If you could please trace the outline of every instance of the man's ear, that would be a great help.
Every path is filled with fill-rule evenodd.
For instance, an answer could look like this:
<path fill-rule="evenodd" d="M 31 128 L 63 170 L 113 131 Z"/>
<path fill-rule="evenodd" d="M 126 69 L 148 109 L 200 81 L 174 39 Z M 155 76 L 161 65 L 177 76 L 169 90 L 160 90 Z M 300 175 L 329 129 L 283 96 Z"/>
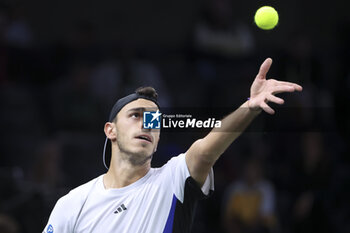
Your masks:
<path fill-rule="evenodd" d="M 108 123 L 105 123 L 104 129 L 105 135 L 106 135 L 108 139 L 112 140 L 116 139 L 116 127 L 115 123 L 111 122 L 106 122 Z"/>

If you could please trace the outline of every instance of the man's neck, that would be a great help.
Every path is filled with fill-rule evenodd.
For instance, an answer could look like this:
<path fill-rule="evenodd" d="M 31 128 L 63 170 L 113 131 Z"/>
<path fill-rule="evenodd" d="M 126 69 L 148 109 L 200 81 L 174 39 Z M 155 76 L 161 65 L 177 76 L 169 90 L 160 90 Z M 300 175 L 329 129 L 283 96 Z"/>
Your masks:
<path fill-rule="evenodd" d="M 132 165 L 129 161 L 121 159 L 119 155 L 112 155 L 112 160 L 108 172 L 104 175 L 103 180 L 104 185 L 105 189 L 118 188 L 125 187 L 135 182 L 143 177 L 147 174 L 150 169 L 150 161 L 148 161 L 142 165 L 137 165 L 139 166 Z"/>

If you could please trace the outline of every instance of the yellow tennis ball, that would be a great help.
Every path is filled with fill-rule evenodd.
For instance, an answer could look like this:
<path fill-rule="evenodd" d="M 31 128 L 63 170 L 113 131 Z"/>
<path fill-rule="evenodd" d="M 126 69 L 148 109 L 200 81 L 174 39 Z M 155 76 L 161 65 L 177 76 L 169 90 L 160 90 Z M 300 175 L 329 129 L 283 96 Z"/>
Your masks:
<path fill-rule="evenodd" d="M 269 6 L 263 6 L 256 11 L 254 19 L 257 26 L 262 29 L 265 30 L 270 30 L 274 28 L 277 24 L 279 20 L 279 17 L 277 12 L 273 7 Z"/>

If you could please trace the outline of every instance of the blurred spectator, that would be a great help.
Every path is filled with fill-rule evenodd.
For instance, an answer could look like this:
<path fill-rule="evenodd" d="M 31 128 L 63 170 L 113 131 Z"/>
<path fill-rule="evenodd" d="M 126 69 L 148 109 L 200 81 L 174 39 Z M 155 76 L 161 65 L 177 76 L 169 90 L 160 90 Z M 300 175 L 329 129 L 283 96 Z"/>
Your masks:
<path fill-rule="evenodd" d="M 71 57 L 67 58 L 70 59 L 81 60 L 91 62 L 96 62 L 100 60 L 101 54 L 100 55 L 101 49 L 98 45 L 96 29 L 92 21 L 86 20 L 81 20 L 77 23 L 72 26 L 70 34 L 66 35 L 69 38 L 63 38 L 66 40 L 67 46 L 72 52 Z"/>
<path fill-rule="evenodd" d="M 245 76 L 251 68 L 247 63 L 243 62 L 246 59 L 250 59 L 255 49 L 255 39 L 252 32 L 246 22 L 237 16 L 236 9 L 231 0 L 207 0 L 204 4 L 193 30 L 193 46 L 195 57 L 196 81 L 202 83 L 202 88 L 197 90 L 198 96 L 202 96 L 200 104 L 207 106 L 216 106 L 220 103 L 224 103 L 228 95 L 233 101 L 242 98 L 239 91 L 245 88 L 237 88 L 237 91 L 228 93 L 224 91 L 220 91 L 214 95 L 206 95 L 212 90 L 220 90 L 223 82 L 228 86 L 233 85 L 244 85 L 247 80 Z"/>
<path fill-rule="evenodd" d="M 33 164 L 31 172 L 31 176 L 33 184 L 38 187 L 43 191 L 47 192 L 54 189 L 62 186 L 63 178 L 63 174 L 61 165 L 62 161 L 62 149 L 59 143 L 54 140 L 50 140 L 52 141 L 43 142 L 37 150 L 36 157 Z"/>
<path fill-rule="evenodd" d="M 0 232 L 3 233 L 19 233 L 19 226 L 17 222 L 12 218 L 9 216 L 4 214 L 0 214 Z"/>
<path fill-rule="evenodd" d="M 263 178 L 263 170 L 262 165 L 258 159 L 251 159 L 246 164 L 243 171 L 243 177 L 239 180 L 233 183 L 226 191 L 224 199 L 224 226 L 227 233 L 255 233 L 272 232 L 277 226 L 275 211 L 275 195 L 273 185 L 268 181 Z"/>
<path fill-rule="evenodd" d="M 160 97 L 159 102 L 160 106 L 167 107 L 171 106 L 171 100 L 168 88 L 158 67 L 153 63 L 149 61 L 141 60 L 135 60 L 130 63 L 130 79 L 128 84 L 126 88 L 129 89 L 129 92 L 133 90 L 136 86 L 152 86 L 156 89 L 158 94 Z"/>
<path fill-rule="evenodd" d="M 196 49 L 201 52 L 216 55 L 231 56 L 248 55 L 254 50 L 254 41 L 253 36 L 248 27 L 243 22 L 235 21 L 233 18 L 233 7 L 230 0 L 210 0 L 205 7 L 203 14 L 203 16 L 197 24 L 194 33 L 194 41 Z"/>
<path fill-rule="evenodd" d="M 299 160 L 294 169 L 295 172 L 293 184 L 295 186 L 294 191 L 294 197 L 296 197 L 293 208 L 294 218 L 294 233 L 319 232 L 330 232 L 328 212 L 326 209 L 327 205 L 327 193 L 329 188 L 330 174 L 331 169 L 330 166 L 330 162 L 327 157 L 327 152 L 323 145 L 324 143 L 322 134 L 318 133 L 305 133 L 302 139 L 302 156 L 300 162 Z"/>
<path fill-rule="evenodd" d="M 33 34 L 25 15 L 23 7 L 21 5 L 13 6 L 10 16 L 6 31 L 5 32 L 5 38 L 8 44 L 14 47 L 19 48 L 27 48 L 31 46 L 33 39 Z"/>
<path fill-rule="evenodd" d="M 122 87 L 122 68 L 120 63 L 116 60 L 106 60 L 106 61 L 99 63 L 93 71 L 90 77 L 90 85 L 91 93 L 96 99 L 99 103 L 107 119 L 110 109 L 113 105 L 120 94 L 120 91 Z"/>
<path fill-rule="evenodd" d="M 8 12 L 7 7 L 0 4 L 0 84 L 2 84 L 6 82 L 8 78 L 7 75 L 7 71 L 8 53 L 7 49 L 8 50 L 6 46 L 4 36 L 5 38 L 5 33 L 8 22 Z"/>
<path fill-rule="evenodd" d="M 56 83 L 52 86 L 53 96 L 53 104 L 51 105 L 55 121 L 55 125 L 64 130 L 81 130 L 86 131 L 98 129 L 100 120 L 103 115 L 102 111 L 97 99 L 93 95 L 91 91 L 91 83 L 92 68 L 87 64 L 83 62 L 79 62 L 74 65 L 67 79 L 63 79 L 61 83 Z"/>

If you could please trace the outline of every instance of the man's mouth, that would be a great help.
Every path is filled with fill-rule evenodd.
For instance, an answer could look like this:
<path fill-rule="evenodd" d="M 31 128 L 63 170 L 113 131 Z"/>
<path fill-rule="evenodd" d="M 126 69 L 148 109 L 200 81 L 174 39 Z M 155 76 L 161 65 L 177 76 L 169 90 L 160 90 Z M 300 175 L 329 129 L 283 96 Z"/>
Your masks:
<path fill-rule="evenodd" d="M 148 135 L 142 134 L 144 135 L 140 135 L 135 138 L 139 139 L 144 140 L 149 142 L 152 143 L 152 137 Z"/>

